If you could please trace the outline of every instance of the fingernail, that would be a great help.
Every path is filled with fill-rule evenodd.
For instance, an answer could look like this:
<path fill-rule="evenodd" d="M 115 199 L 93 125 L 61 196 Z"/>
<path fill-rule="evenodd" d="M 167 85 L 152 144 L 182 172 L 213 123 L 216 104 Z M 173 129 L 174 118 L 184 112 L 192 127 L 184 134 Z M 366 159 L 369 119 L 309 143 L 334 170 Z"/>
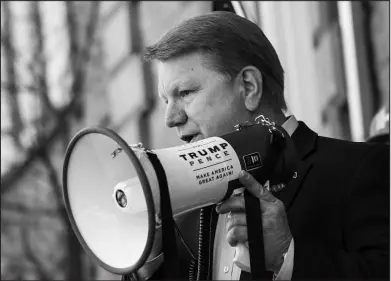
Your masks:
<path fill-rule="evenodd" d="M 219 212 L 221 208 L 220 204 L 219 206 L 218 204 L 215 209 L 217 213 L 218 212 Z"/>
<path fill-rule="evenodd" d="M 240 173 L 240 177 L 246 179 L 250 178 L 249 177 L 248 171 L 247 173 L 245 170 L 242 170 Z"/>

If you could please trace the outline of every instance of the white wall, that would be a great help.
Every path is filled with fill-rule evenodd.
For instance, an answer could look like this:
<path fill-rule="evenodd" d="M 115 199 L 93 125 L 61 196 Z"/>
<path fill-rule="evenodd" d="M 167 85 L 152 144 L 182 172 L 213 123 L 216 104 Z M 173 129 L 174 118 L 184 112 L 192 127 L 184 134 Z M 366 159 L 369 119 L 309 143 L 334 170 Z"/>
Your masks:
<path fill-rule="evenodd" d="M 285 95 L 289 110 L 292 113 L 299 119 L 305 121 L 308 126 L 322 135 L 322 129 L 320 115 L 320 110 L 318 100 L 318 86 L 315 61 L 315 55 L 312 46 L 312 39 L 313 29 L 310 16 L 311 10 L 310 2 L 282 2 L 260 1 L 261 27 L 275 48 L 285 70 Z"/>

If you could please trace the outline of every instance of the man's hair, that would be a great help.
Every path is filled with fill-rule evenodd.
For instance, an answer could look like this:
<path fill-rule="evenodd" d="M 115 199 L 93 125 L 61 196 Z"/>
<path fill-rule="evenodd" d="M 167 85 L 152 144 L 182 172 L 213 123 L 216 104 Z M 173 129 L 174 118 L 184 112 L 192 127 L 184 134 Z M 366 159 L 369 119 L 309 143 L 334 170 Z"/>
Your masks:
<path fill-rule="evenodd" d="M 256 24 L 233 13 L 229 12 L 213 12 L 186 20 L 166 33 L 158 42 L 151 46 L 147 47 L 143 57 L 147 60 L 154 60 L 165 61 L 198 52 L 204 55 L 207 62 L 207 66 L 219 72 L 232 79 L 245 67 L 251 65 L 255 67 L 262 73 L 263 79 L 263 94 L 262 101 L 273 107 L 278 106 L 281 110 L 286 110 L 286 104 L 284 98 L 284 72 L 277 54 L 272 45 L 262 31 Z"/>

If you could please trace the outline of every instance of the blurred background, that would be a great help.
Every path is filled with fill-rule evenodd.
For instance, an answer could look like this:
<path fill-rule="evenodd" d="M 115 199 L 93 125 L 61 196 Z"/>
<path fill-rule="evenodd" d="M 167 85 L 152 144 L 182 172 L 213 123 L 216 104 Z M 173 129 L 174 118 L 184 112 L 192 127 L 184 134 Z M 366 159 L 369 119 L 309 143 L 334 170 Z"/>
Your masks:
<path fill-rule="evenodd" d="M 285 69 L 286 77 L 286 99 L 291 113 L 321 135 L 355 141 L 367 141 L 371 137 L 386 136 L 385 140 L 389 141 L 390 54 L 389 50 L 390 34 L 389 1 L 332 2 L 204 1 L 145 2 L 139 1 L 24 1 L 1 1 L 1 279 L 47 280 L 60 279 L 80 280 L 119 279 L 91 262 L 82 249 L 70 226 L 62 198 L 62 165 L 67 144 L 76 132 L 87 126 L 102 126 L 115 130 L 129 143 L 142 142 L 146 148 L 157 149 L 181 144 L 173 130 L 165 128 L 163 120 L 164 106 L 158 99 L 155 63 L 142 63 L 142 48 L 155 42 L 170 28 L 185 19 L 215 10 L 231 11 L 251 20 L 260 26 L 275 47 Z"/>

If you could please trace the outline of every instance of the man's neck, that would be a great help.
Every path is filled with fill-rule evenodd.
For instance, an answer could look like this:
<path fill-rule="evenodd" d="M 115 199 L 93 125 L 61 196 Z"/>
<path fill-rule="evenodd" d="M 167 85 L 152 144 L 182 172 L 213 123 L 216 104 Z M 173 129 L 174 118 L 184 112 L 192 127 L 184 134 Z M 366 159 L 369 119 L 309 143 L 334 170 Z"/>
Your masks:
<path fill-rule="evenodd" d="M 276 124 L 280 125 L 284 124 L 284 123 L 287 119 L 281 109 L 276 109 L 268 108 L 264 107 L 266 108 L 261 108 L 256 115 L 258 115 L 257 116 L 262 114 L 265 118 L 267 118 L 271 121 L 275 122 Z"/>

